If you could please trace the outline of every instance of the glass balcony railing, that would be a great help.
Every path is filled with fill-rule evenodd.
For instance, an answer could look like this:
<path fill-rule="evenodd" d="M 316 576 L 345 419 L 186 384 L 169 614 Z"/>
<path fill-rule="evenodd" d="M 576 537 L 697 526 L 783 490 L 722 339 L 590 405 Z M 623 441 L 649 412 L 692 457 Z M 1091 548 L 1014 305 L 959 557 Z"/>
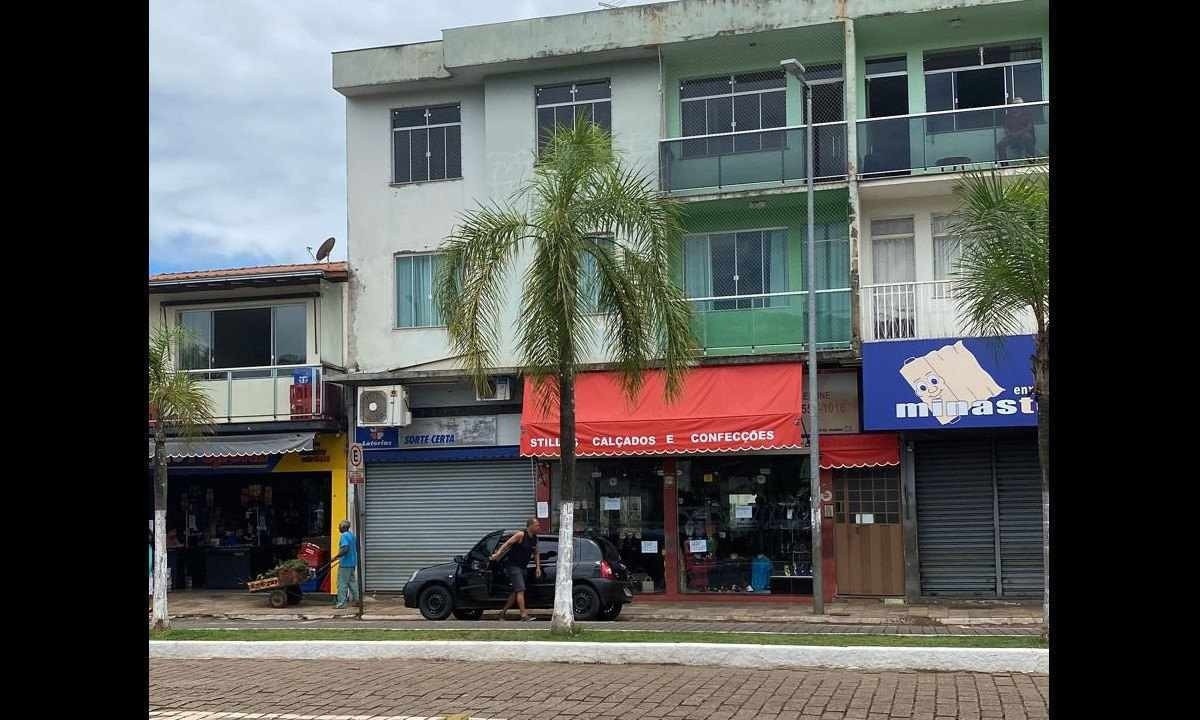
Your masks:
<path fill-rule="evenodd" d="M 692 327 L 694 335 L 706 355 L 793 352 L 805 349 L 808 335 L 808 306 L 807 293 L 803 291 L 688 299 L 693 311 Z M 849 288 L 817 291 L 817 350 L 832 350 L 849 348 L 851 340 L 851 292 Z"/>
<path fill-rule="evenodd" d="M 786 183 L 806 180 L 806 127 L 800 126 L 673 138 L 660 141 L 660 186 L 663 191 L 673 191 L 726 188 L 764 183 Z M 846 123 L 814 124 L 814 182 L 843 180 L 847 172 L 846 139 Z"/>
<path fill-rule="evenodd" d="M 931 172 L 953 172 L 983 166 L 999 166 L 1045 160 L 1048 156 L 1050 110 L 1048 101 L 983 108 L 861 120 L 857 123 L 857 143 L 859 158 L 859 177 L 868 178 Z"/>

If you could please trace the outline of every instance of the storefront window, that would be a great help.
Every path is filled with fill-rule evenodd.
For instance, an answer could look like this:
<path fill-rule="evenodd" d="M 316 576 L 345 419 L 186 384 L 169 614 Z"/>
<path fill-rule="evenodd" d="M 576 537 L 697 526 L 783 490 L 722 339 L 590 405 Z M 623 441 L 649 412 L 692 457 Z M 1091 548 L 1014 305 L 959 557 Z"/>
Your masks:
<path fill-rule="evenodd" d="M 623 563 L 630 568 L 636 585 L 643 592 L 661 592 L 665 590 L 664 559 L 665 548 L 662 463 L 656 459 L 627 458 L 618 460 L 577 460 L 575 486 L 575 511 L 574 528 L 577 533 L 594 533 L 606 538 L 618 549 Z M 551 486 L 551 532 L 558 532 L 557 510 L 561 496 L 561 465 L 553 462 Z"/>
<path fill-rule="evenodd" d="M 679 461 L 678 497 L 679 533 L 684 592 L 775 593 L 797 592 L 796 577 L 811 576 L 810 498 L 807 457 L 797 456 L 706 458 Z"/>

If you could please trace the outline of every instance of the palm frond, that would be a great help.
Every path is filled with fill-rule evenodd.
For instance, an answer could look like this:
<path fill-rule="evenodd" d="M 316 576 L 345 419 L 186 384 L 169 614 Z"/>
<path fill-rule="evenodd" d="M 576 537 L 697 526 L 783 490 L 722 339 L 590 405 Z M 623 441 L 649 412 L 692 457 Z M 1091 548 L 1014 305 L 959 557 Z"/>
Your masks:
<path fill-rule="evenodd" d="M 1048 182 L 1045 172 L 1032 172 L 1006 178 L 993 171 L 988 173 L 967 173 L 955 190 L 960 202 L 951 219 L 948 231 L 960 238 L 961 256 L 951 275 L 961 320 L 972 333 L 980 335 L 1012 335 L 1019 329 L 1021 313 L 1032 312 L 1040 330 L 1044 328 L 1049 312 Z"/>

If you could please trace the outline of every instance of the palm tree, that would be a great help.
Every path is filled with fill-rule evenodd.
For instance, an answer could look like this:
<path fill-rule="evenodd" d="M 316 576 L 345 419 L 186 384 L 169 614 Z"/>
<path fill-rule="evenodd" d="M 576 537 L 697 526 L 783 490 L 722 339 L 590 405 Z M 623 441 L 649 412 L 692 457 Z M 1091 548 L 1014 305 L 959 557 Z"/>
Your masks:
<path fill-rule="evenodd" d="M 193 437 L 212 424 L 214 411 L 211 400 L 192 375 L 176 371 L 173 360 L 175 348 L 181 348 L 187 337 L 186 329 L 162 325 L 155 329 L 150 338 L 148 364 L 149 408 L 154 430 L 155 504 L 154 515 L 154 590 L 152 623 L 155 631 L 170 627 L 167 606 L 166 514 L 168 472 L 165 445 L 168 428 L 184 437 Z"/>
<path fill-rule="evenodd" d="M 677 203 L 657 195 L 651 181 L 625 166 L 612 149 L 611 135 L 596 125 L 581 119 L 573 127 L 556 129 L 536 162 L 533 175 L 511 199 L 527 206 L 523 209 L 483 206 L 467 214 L 443 245 L 444 257 L 435 293 L 454 347 L 479 385 L 489 368 L 497 367 L 501 340 L 501 309 L 507 293 L 507 274 L 522 249 L 533 255 L 524 275 L 515 338 L 525 371 L 534 381 L 543 410 L 559 402 L 562 476 L 559 541 L 552 633 L 573 633 L 572 564 L 573 506 L 575 470 L 575 377 L 592 348 L 600 347 L 618 366 L 624 390 L 632 399 L 642 387 L 644 371 L 656 357 L 665 371 L 667 399 L 677 396 L 695 348 L 690 329 L 691 312 L 680 289 L 670 278 L 670 267 L 681 245 L 682 229 Z"/>
<path fill-rule="evenodd" d="M 1035 350 L 1031 360 L 1034 379 L 1034 397 L 1038 404 L 1038 441 L 1041 476 L 1044 583 L 1043 611 L 1044 635 L 1049 638 L 1049 483 L 1048 476 L 1050 384 L 1049 369 L 1049 184 L 1047 172 L 1038 170 L 1004 178 L 999 173 L 967 173 L 955 191 L 960 201 L 949 230 L 960 238 L 962 250 L 955 277 L 960 316 L 975 335 L 998 336 L 1018 334 L 1021 316 L 1032 313 L 1035 323 Z"/>

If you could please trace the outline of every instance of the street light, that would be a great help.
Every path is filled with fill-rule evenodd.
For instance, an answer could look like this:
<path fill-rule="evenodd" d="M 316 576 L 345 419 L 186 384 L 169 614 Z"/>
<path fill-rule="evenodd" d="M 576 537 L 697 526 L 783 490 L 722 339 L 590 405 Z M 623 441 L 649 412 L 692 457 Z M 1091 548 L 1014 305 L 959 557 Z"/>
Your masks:
<path fill-rule="evenodd" d="M 811 562 L 813 578 L 813 613 L 819 615 L 824 614 L 821 544 L 822 509 L 819 460 L 819 427 L 817 389 L 816 320 L 816 286 L 814 220 L 813 116 L 811 87 L 806 79 L 804 66 L 794 57 L 779 62 L 784 70 L 800 82 L 804 98 L 806 129 L 806 175 L 807 205 L 806 232 L 808 331 L 807 347 L 809 415 L 808 432 L 810 448 Z"/>

